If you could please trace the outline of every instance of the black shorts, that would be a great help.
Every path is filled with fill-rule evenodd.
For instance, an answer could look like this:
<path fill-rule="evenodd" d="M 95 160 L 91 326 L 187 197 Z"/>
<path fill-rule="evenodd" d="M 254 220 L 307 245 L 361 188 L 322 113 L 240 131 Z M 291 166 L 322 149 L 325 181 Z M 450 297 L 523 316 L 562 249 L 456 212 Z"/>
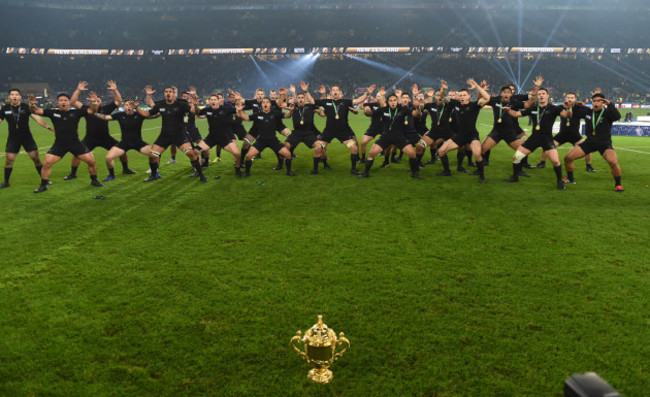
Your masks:
<path fill-rule="evenodd" d="M 532 152 L 539 147 L 541 147 L 543 151 L 551 150 L 556 148 L 555 144 L 554 144 L 552 136 L 534 132 L 521 146 L 527 149 Z"/>
<path fill-rule="evenodd" d="M 261 153 L 265 148 L 270 148 L 276 153 L 282 149 L 285 145 L 276 137 L 259 137 L 255 142 L 253 146 L 256 149 Z"/>
<path fill-rule="evenodd" d="M 97 147 L 101 147 L 109 151 L 113 146 L 116 146 L 119 142 L 110 135 L 94 136 L 90 136 L 87 134 L 81 142 L 91 151 Z"/>
<path fill-rule="evenodd" d="M 421 135 L 415 132 L 411 132 L 405 134 L 408 144 L 415 145 L 421 140 Z"/>
<path fill-rule="evenodd" d="M 115 146 L 127 152 L 130 150 L 135 150 L 139 152 L 143 147 L 148 146 L 148 144 L 141 140 L 138 142 L 127 142 L 121 141 Z"/>
<path fill-rule="evenodd" d="M 16 136 L 10 134 L 7 141 L 5 152 L 10 153 L 17 154 L 20 150 L 21 145 L 26 152 L 30 152 L 35 151 L 38 149 L 36 144 L 31 134 L 22 133 Z"/>
<path fill-rule="evenodd" d="M 289 143 L 293 148 L 297 147 L 301 143 L 303 143 L 310 148 L 312 148 L 317 139 L 317 135 L 313 132 L 309 131 L 294 131 L 286 140 L 285 142 Z"/>
<path fill-rule="evenodd" d="M 479 140 L 478 132 L 474 131 L 473 132 L 465 133 L 458 133 L 454 134 L 451 138 L 451 140 L 459 146 L 459 147 L 470 143 L 475 140 Z"/>
<path fill-rule="evenodd" d="M 394 145 L 400 149 L 402 149 L 406 146 L 410 144 L 406 136 L 402 134 L 394 135 L 384 134 L 374 143 L 381 147 L 385 150 L 392 145 Z"/>
<path fill-rule="evenodd" d="M 69 142 L 54 142 L 54 144 L 47 153 L 60 157 L 62 157 L 68 152 L 72 153 L 76 157 L 91 152 L 83 143 L 78 140 Z"/>
<path fill-rule="evenodd" d="M 222 148 L 226 146 L 235 140 L 234 134 L 230 133 L 209 133 L 207 137 L 203 141 L 211 148 L 217 145 L 222 147 Z"/>
<path fill-rule="evenodd" d="M 193 142 L 197 143 L 203 139 L 198 128 L 196 126 L 192 126 L 187 128 L 187 133 L 191 142 Z"/>
<path fill-rule="evenodd" d="M 240 123 L 233 125 L 233 131 L 238 140 L 243 140 L 247 134 L 246 130 L 245 129 L 241 123 Z"/>
<path fill-rule="evenodd" d="M 257 126 L 255 121 L 248 132 L 253 138 L 257 139 L 259 136 L 259 129 Z"/>
<path fill-rule="evenodd" d="M 607 149 L 613 149 L 611 139 L 607 140 L 599 140 L 587 139 L 578 145 L 582 149 L 585 154 L 589 154 L 597 150 L 602 156 Z"/>
<path fill-rule="evenodd" d="M 378 135 L 381 135 L 383 131 L 381 130 L 367 130 L 364 134 L 364 136 L 369 136 L 373 138 L 374 138 Z"/>
<path fill-rule="evenodd" d="M 492 130 L 488 135 L 491 139 L 492 139 L 497 143 L 498 143 L 502 140 L 503 140 L 508 144 L 520 138 L 519 138 L 516 130 L 508 131 L 509 132 L 503 131 Z"/>
<path fill-rule="evenodd" d="M 283 130 L 287 128 L 284 124 L 283 120 L 282 119 L 278 119 L 276 127 L 276 131 L 278 132 L 282 132 Z"/>
<path fill-rule="evenodd" d="M 583 138 L 580 134 L 576 132 L 577 133 L 560 133 L 556 135 L 555 135 L 554 139 L 558 144 L 558 146 L 563 144 L 566 143 L 570 143 L 574 145 Z"/>
<path fill-rule="evenodd" d="M 451 129 L 433 129 L 431 130 L 425 134 L 427 136 L 435 141 L 439 139 L 447 140 L 452 138 L 452 133 Z"/>
<path fill-rule="evenodd" d="M 339 130 L 328 129 L 326 128 L 320 136 L 319 140 L 329 143 L 335 138 L 342 142 L 342 143 L 351 139 L 354 139 L 354 135 L 351 129 Z"/>
<path fill-rule="evenodd" d="M 159 135 L 159 136 L 153 144 L 161 147 L 165 149 L 171 145 L 175 145 L 179 147 L 186 143 L 190 143 L 188 134 L 182 133 L 180 134 L 173 134 L 175 135 L 163 134 Z"/>

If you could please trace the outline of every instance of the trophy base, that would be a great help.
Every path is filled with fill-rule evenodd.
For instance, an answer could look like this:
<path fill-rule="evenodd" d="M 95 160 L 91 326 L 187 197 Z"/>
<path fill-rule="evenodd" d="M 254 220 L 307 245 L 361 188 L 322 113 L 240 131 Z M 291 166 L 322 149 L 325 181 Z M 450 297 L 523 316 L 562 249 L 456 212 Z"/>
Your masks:
<path fill-rule="evenodd" d="M 333 372 L 328 369 L 324 369 L 312 368 L 308 373 L 308 378 L 314 382 L 324 384 L 330 382 L 333 378 Z"/>

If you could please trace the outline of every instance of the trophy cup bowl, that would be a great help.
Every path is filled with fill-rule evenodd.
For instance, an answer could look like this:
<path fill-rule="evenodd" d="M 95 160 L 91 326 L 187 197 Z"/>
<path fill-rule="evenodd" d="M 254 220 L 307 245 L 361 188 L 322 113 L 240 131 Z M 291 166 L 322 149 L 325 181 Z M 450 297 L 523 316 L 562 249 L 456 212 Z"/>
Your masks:
<path fill-rule="evenodd" d="M 324 384 L 329 382 L 333 379 L 333 374 L 330 368 L 334 361 L 341 357 L 350 347 L 350 342 L 341 331 L 337 339 L 337 337 L 334 331 L 322 322 L 322 315 L 318 315 L 318 322 L 305 332 L 304 338 L 301 331 L 297 331 L 297 334 L 291 339 L 290 343 L 293 349 L 302 357 L 303 357 L 312 368 L 307 375 L 309 379 L 315 382 Z M 336 353 L 336 346 L 345 345 L 345 347 Z M 296 344 L 301 344 L 305 347 L 301 350 Z"/>

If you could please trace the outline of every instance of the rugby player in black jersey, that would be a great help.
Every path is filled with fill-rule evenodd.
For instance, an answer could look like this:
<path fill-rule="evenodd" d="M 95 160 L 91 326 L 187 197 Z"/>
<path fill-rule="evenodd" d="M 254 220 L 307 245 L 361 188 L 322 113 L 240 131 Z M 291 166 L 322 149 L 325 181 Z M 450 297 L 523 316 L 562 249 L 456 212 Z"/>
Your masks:
<path fill-rule="evenodd" d="M 363 136 L 360 145 L 360 153 L 361 151 L 360 163 L 364 163 L 366 159 L 367 145 L 374 139 L 383 132 L 382 117 L 381 113 L 375 113 L 381 106 L 379 101 L 383 100 L 385 103 L 385 99 L 384 97 L 385 93 L 383 89 L 379 89 L 373 101 L 364 103 L 363 106 L 365 115 L 371 118 L 371 122 Z"/>
<path fill-rule="evenodd" d="M 413 119 L 416 131 L 419 137 L 417 142 L 413 143 L 414 147 L 422 138 L 428 131 L 426 121 L 428 116 L 428 112 L 424 112 L 424 106 L 426 99 L 423 91 L 419 90 L 418 85 L 414 84 L 412 87 L 413 98 L 417 99 L 421 107 L 420 112 L 420 116 Z M 418 160 L 420 168 L 424 168 L 425 164 L 422 162 L 423 152 L 418 154 L 416 149 L 416 156 Z"/>
<path fill-rule="evenodd" d="M 86 134 L 81 142 L 91 151 L 98 147 L 102 147 L 108 151 L 119 142 L 110 135 L 107 122 L 86 114 Z M 122 103 L 122 99 L 115 82 L 110 79 L 107 83 L 107 89 L 113 93 L 114 101 L 103 105 L 99 97 L 95 102 L 99 102 L 97 113 L 109 115 L 119 107 Z M 86 91 L 88 83 L 82 80 L 78 85 L 70 100 L 72 104 L 76 103 L 82 91 Z M 64 178 L 64 180 L 71 180 L 77 178 L 76 172 L 81 161 L 74 156 L 71 161 L 71 173 Z M 128 167 L 128 158 L 125 152 L 120 158 L 123 170 L 123 174 L 131 175 L 137 173 Z"/>
<path fill-rule="evenodd" d="M 374 161 L 374 157 L 392 145 L 394 145 L 402 150 L 409 158 L 410 169 L 412 178 L 421 179 L 419 172 L 419 163 L 414 149 L 408 138 L 409 130 L 409 118 L 416 118 L 420 116 L 420 104 L 417 99 L 407 105 L 399 104 L 397 95 L 393 93 L 388 96 L 387 103 L 381 95 L 379 101 L 381 107 L 373 112 L 381 117 L 382 127 L 382 135 L 372 147 L 365 163 L 365 171 L 358 176 L 364 178 L 369 177 L 369 173 Z M 406 102 L 402 99 L 402 103 Z"/>
<path fill-rule="evenodd" d="M 348 118 L 349 109 L 364 102 L 368 96 L 374 91 L 375 85 L 368 87 L 366 93 L 354 100 L 342 98 L 342 91 L 338 85 L 334 85 L 330 87 L 331 99 L 321 99 L 311 102 L 317 106 L 323 107 L 327 118 L 326 125 L 317 143 L 324 150 L 331 141 L 335 138 L 345 145 L 350 149 L 351 157 L 351 173 L 355 175 L 360 174 L 356 168 L 359 158 L 358 150 L 359 150 L 355 135 L 349 125 Z"/>
<path fill-rule="evenodd" d="M 293 132 L 286 138 L 285 145 L 291 154 L 295 148 L 301 143 L 309 147 L 314 149 L 313 160 L 314 166 L 309 174 L 318 174 L 318 166 L 322 153 L 322 149 L 316 142 L 319 132 L 314 124 L 314 114 L 321 112 L 318 108 L 308 102 L 311 95 L 308 90 L 308 84 L 301 82 L 302 93 L 295 94 L 295 86 L 291 87 L 295 95 L 295 106 L 290 109 L 293 125 Z"/>
<path fill-rule="evenodd" d="M 204 141 L 196 124 L 195 115 L 190 112 L 188 112 L 184 118 L 186 130 L 190 140 L 193 144 L 194 149 L 198 152 L 202 161 L 202 168 L 207 168 L 209 165 L 210 148 Z M 190 86 L 188 91 L 183 92 L 181 98 L 188 102 L 193 103 L 198 107 L 200 105 L 195 87 Z M 196 173 L 191 176 L 198 177 Z"/>
<path fill-rule="evenodd" d="M 244 127 L 240 118 L 236 117 L 236 105 L 237 101 L 235 93 L 230 89 L 229 90 L 228 100 L 224 105 L 231 107 L 235 110 L 235 114 L 233 116 L 233 131 L 238 140 L 242 140 L 243 141 L 247 133 Z"/>
<path fill-rule="evenodd" d="M 413 101 L 410 94 L 403 91 L 399 97 L 400 107 L 413 109 L 417 107 L 417 117 L 413 117 L 412 113 L 408 113 L 402 122 L 403 124 L 403 131 L 408 143 L 413 147 L 420 142 L 422 135 L 420 132 L 421 126 L 418 125 L 418 120 L 422 120 L 423 99 L 422 101 L 416 99 L 417 95 L 413 95 Z M 420 158 L 416 156 L 418 167 L 422 166 Z M 402 149 L 400 155 L 400 156 L 404 153 Z M 426 113 L 424 116 L 426 121 Z"/>
<path fill-rule="evenodd" d="M 479 173 L 479 183 L 485 183 L 484 171 L 479 136 L 476 126 L 478 116 L 481 109 L 490 99 L 489 94 L 471 78 L 466 81 L 470 88 L 460 90 L 458 94 L 459 102 L 453 106 L 452 115 L 455 125 L 455 132 L 453 136 L 442 144 L 438 151 L 441 157 L 451 150 L 457 149 L 469 143 L 470 148 L 477 160 L 477 165 Z M 469 90 L 477 90 L 478 96 L 477 101 L 471 101 L 471 95 Z M 447 165 L 443 172 L 443 175 L 449 175 L 450 171 Z"/>
<path fill-rule="evenodd" d="M 240 169 L 241 159 L 241 155 L 237 146 L 235 136 L 233 132 L 233 126 L 234 122 L 233 117 L 237 112 L 233 107 L 224 105 L 224 97 L 222 93 L 217 93 L 210 96 L 208 106 L 202 109 L 196 117 L 207 119 L 209 127 L 209 133 L 203 142 L 210 148 L 218 145 L 233 155 L 235 164 L 235 172 L 238 177 L 241 173 Z"/>
<path fill-rule="evenodd" d="M 447 81 L 441 80 L 441 89 L 436 94 L 432 88 L 427 92 L 428 100 L 424 105 L 423 111 L 429 115 L 431 119 L 431 128 L 423 135 L 421 140 L 416 146 L 416 151 L 421 157 L 428 145 L 431 149 L 431 153 L 432 159 L 425 164 L 431 164 L 435 163 L 436 152 L 439 147 L 445 141 L 452 137 L 452 133 L 451 124 L 452 120 L 451 113 L 457 101 L 452 102 L 447 95 Z M 444 171 L 438 175 L 445 176 L 452 176 L 449 167 L 449 162 L 447 154 L 440 156 Z"/>
<path fill-rule="evenodd" d="M 63 157 L 68 152 L 88 164 L 91 182 L 91 185 L 99 187 L 103 186 L 97 179 L 97 167 L 93 155 L 83 143 L 79 140 L 78 133 L 78 124 L 81 118 L 85 115 L 94 113 L 98 104 L 96 103 L 90 108 L 82 107 L 82 104 L 78 101 L 72 105 L 77 109 L 72 110 L 71 107 L 70 97 L 66 93 L 62 93 L 57 96 L 58 109 L 41 109 L 36 106 L 36 98 L 32 95 L 29 96 L 30 112 L 50 118 L 54 126 L 55 138 L 55 142 L 45 156 L 41 173 L 41 185 L 33 192 L 40 193 L 48 190 L 49 179 L 51 171 L 51 167 Z M 97 97 L 91 97 L 91 102 L 99 102 Z"/>
<path fill-rule="evenodd" d="M 255 99 L 245 100 L 237 93 L 235 93 L 237 101 L 243 103 L 243 110 L 251 110 L 253 116 L 260 112 L 262 107 L 262 101 L 265 96 L 265 92 L 263 88 L 258 88 L 255 93 Z M 259 134 L 258 124 L 254 120 L 253 123 L 243 140 L 244 141 L 242 145 L 241 152 L 242 159 L 245 158 L 251 146 Z"/>
<path fill-rule="evenodd" d="M 156 157 L 151 154 L 152 146 L 143 141 L 141 133 L 144 118 L 135 111 L 137 104 L 132 101 L 126 101 L 123 106 L 124 111 L 108 115 L 97 112 L 93 116 L 105 121 L 115 120 L 119 123 L 121 131 L 121 141 L 111 148 L 106 155 L 106 164 L 110 174 L 102 181 L 107 182 L 116 179 L 114 171 L 114 160 L 131 150 L 135 150 L 149 157 L 150 164 L 154 161 Z"/>
<path fill-rule="evenodd" d="M 509 114 L 508 109 L 516 109 L 531 105 L 527 98 L 525 103 L 520 102 L 521 96 L 513 98 L 512 89 L 508 86 L 502 86 L 500 96 L 491 97 L 488 105 L 492 107 L 493 115 L 493 126 L 492 130 L 484 140 L 482 146 L 482 156 L 487 153 L 503 139 L 510 147 L 516 151 L 522 144 L 522 140 L 516 126 L 518 119 L 513 117 Z M 537 77 L 530 95 L 536 95 L 537 91 L 540 87 L 543 80 L 541 77 Z M 530 175 L 519 169 L 519 176 L 529 177 Z M 477 171 L 471 175 L 478 175 Z"/>
<path fill-rule="evenodd" d="M 557 182 L 557 187 L 560 191 L 566 189 L 562 180 L 562 169 L 557 150 L 553 141 L 552 129 L 557 116 L 566 117 L 567 113 L 565 109 L 569 105 L 557 106 L 549 103 L 549 98 L 548 91 L 544 88 L 539 88 L 536 96 L 532 94 L 528 105 L 525 109 L 518 111 L 508 110 L 509 114 L 514 117 L 532 116 L 533 126 L 533 132 L 529 138 L 517 149 L 513 158 L 513 176 L 503 181 L 508 182 L 518 182 L 519 172 L 522 169 L 521 160 L 538 148 L 541 147 L 553 164 Z M 539 76 L 535 83 L 541 85 L 544 79 Z M 537 105 L 534 104 L 537 97 Z"/>
<path fill-rule="evenodd" d="M 554 142 L 557 148 L 558 147 L 565 143 L 570 143 L 575 146 L 583 142 L 585 138 L 580 133 L 580 119 L 573 113 L 573 118 L 569 119 L 563 118 L 560 119 L 560 130 L 558 134 L 554 136 Z M 577 101 L 577 97 L 575 93 L 568 93 L 565 97 L 565 102 L 569 105 L 569 109 L 571 109 L 575 106 L 583 106 L 585 105 Z M 596 172 L 591 163 L 592 157 L 590 153 L 585 156 L 586 168 L 586 172 Z M 541 160 L 534 168 L 545 168 L 546 164 L 546 157 L 543 153 Z"/>
<path fill-rule="evenodd" d="M 612 125 L 616 121 L 620 120 L 621 116 L 618 110 L 613 103 L 606 99 L 602 93 L 595 93 L 592 97 L 592 108 L 584 107 L 574 107 L 569 112 L 568 119 L 572 119 L 575 117 L 585 120 L 585 131 L 586 139 L 577 145 L 566 155 L 564 159 L 567 175 L 566 181 L 569 183 L 575 183 L 573 172 L 574 170 L 574 161 L 587 155 L 597 150 L 610 166 L 612 175 L 615 181 L 615 192 L 624 192 L 621 182 L 621 169 L 618 163 L 617 155 L 612 145 L 611 134 Z"/>
<path fill-rule="evenodd" d="M 0 123 L 6 118 L 8 127 L 8 134 L 5 152 L 6 154 L 6 159 L 4 171 L 4 182 L 0 185 L 0 189 L 10 187 L 10 178 L 13 168 L 14 161 L 22 146 L 25 151 L 33 162 L 39 175 L 41 174 L 42 164 L 39 157 L 38 149 L 31 132 L 29 125 L 30 116 L 33 119 L 42 127 L 53 131 L 53 128 L 44 122 L 41 117 L 31 112 L 28 104 L 21 102 L 22 98 L 19 90 L 15 88 L 9 89 L 9 103 L 3 105 L 0 110 Z"/>
<path fill-rule="evenodd" d="M 151 174 L 149 178 L 145 179 L 145 182 L 150 182 L 159 179 L 157 172 L 161 155 L 169 145 L 174 144 L 189 158 L 193 167 L 199 175 L 200 182 L 208 182 L 208 179 L 203 175 L 199 157 L 189 141 L 188 137 L 184 130 L 184 117 L 187 112 L 198 113 L 200 110 L 196 104 L 178 100 L 175 88 L 168 85 L 164 92 L 164 100 L 156 102 L 152 108 L 147 111 L 137 107 L 136 111 L 143 117 L 148 118 L 160 114 L 162 119 L 161 132 L 159 136 L 152 146 L 151 152 L 156 159 L 150 163 L 151 170 Z"/>
<path fill-rule="evenodd" d="M 510 98 L 510 103 L 514 104 L 516 109 L 520 108 L 525 103 L 529 100 L 529 93 L 517 94 L 517 89 L 514 84 L 510 83 L 508 86 L 512 94 Z M 522 143 L 528 138 L 524 130 L 520 127 L 519 122 L 519 118 L 513 120 L 513 124 L 518 137 Z M 484 166 L 488 166 L 491 152 L 491 150 L 487 150 L 483 155 Z M 531 166 L 528 162 L 528 158 L 527 156 L 521 160 L 522 168 L 526 168 L 530 169 L 535 167 Z M 529 177 L 530 175 L 522 171 L 518 176 L 525 176 Z"/>
<path fill-rule="evenodd" d="M 259 153 L 268 147 L 278 154 L 284 157 L 287 168 L 286 176 L 297 176 L 291 169 L 292 163 L 291 153 L 277 137 L 276 132 L 278 124 L 278 119 L 291 117 L 290 112 L 284 113 L 280 110 L 272 110 L 271 100 L 267 97 L 263 97 L 261 111 L 254 115 L 249 116 L 244 111 L 244 107 L 241 103 L 237 105 L 237 116 L 246 121 L 252 120 L 257 124 L 258 136 L 254 143 L 250 148 L 245 158 L 245 177 L 250 176 L 250 169 L 252 165 L 252 159 Z M 292 103 L 289 108 L 294 108 Z"/>

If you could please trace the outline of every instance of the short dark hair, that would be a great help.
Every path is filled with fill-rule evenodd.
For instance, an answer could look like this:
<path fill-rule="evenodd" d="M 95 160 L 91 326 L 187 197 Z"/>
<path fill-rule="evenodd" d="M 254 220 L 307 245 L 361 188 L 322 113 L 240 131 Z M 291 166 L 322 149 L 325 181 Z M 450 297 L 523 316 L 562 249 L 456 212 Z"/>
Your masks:
<path fill-rule="evenodd" d="M 572 95 L 576 97 L 577 97 L 577 94 L 574 92 L 569 92 L 565 95 Z"/>
<path fill-rule="evenodd" d="M 9 90 L 9 94 L 11 94 L 11 92 L 15 91 L 19 93 L 20 94 L 21 94 L 20 90 L 17 88 L 13 88 Z"/>
<path fill-rule="evenodd" d="M 389 99 L 392 97 L 396 97 L 394 98 L 398 99 L 396 94 L 394 92 L 390 94 L 389 94 L 386 99 L 388 100 Z"/>
<path fill-rule="evenodd" d="M 548 90 L 546 88 L 542 87 L 541 87 L 537 90 L 539 91 L 537 92 L 544 91 L 548 94 Z"/>
<path fill-rule="evenodd" d="M 411 95 L 410 94 L 406 92 L 402 92 L 401 96 L 403 97 L 404 96 L 408 96 L 410 99 Z"/>
<path fill-rule="evenodd" d="M 70 99 L 70 95 L 69 95 L 66 93 L 61 93 L 57 95 L 57 100 L 61 97 L 68 97 L 66 98 Z"/>
<path fill-rule="evenodd" d="M 463 88 L 457 91 L 459 92 L 463 92 L 463 91 L 468 93 L 469 95 L 469 90 L 467 88 Z"/>
<path fill-rule="evenodd" d="M 507 86 L 502 86 L 500 90 L 500 92 L 502 92 L 506 90 L 508 90 L 512 91 L 512 89 L 509 85 Z"/>
<path fill-rule="evenodd" d="M 598 98 L 605 99 L 605 96 L 601 93 L 597 93 L 592 96 L 592 99 Z"/>

